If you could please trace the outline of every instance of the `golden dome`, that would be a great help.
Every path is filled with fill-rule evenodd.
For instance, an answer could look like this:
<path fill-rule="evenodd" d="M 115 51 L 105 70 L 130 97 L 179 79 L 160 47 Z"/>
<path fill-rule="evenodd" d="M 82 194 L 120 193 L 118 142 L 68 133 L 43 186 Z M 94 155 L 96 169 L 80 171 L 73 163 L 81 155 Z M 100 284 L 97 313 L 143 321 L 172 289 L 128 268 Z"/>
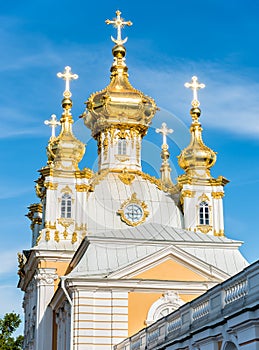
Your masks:
<path fill-rule="evenodd" d="M 84 154 L 85 150 L 85 145 L 74 136 L 72 129 L 73 119 L 70 110 L 72 107 L 72 101 L 69 95 L 62 100 L 62 106 L 64 111 L 60 120 L 61 128 L 61 132 L 57 137 L 51 138 L 47 147 L 48 163 L 50 165 L 57 169 L 70 170 L 78 170 L 78 164 L 81 160 Z"/>
<path fill-rule="evenodd" d="M 110 84 L 102 90 L 91 95 L 86 103 L 88 112 L 86 110 L 83 114 L 85 125 L 91 129 L 93 137 L 97 139 L 101 132 L 110 128 L 119 129 L 133 129 L 138 132 L 143 136 L 145 135 L 157 108 L 154 100 L 132 87 L 128 79 L 128 69 L 125 62 L 126 48 L 122 45 L 127 41 L 127 37 L 122 40 L 121 33 L 121 28 L 132 25 L 132 21 L 126 21 L 120 16 L 121 12 L 117 9 L 116 16 L 113 20 L 105 20 L 106 24 L 112 24 L 117 30 L 117 38 L 110 37 L 115 44 L 112 50 L 114 61 L 111 70 L 111 77 Z"/>
<path fill-rule="evenodd" d="M 146 133 L 148 128 L 157 109 L 155 101 L 151 98 L 145 95 L 140 91 L 132 87 L 128 79 L 128 69 L 125 63 L 126 48 L 122 45 L 117 45 L 113 47 L 112 51 L 114 58 L 114 62 L 111 68 L 111 77 L 110 84 L 102 90 L 91 95 L 86 103 L 88 112 L 84 112 L 83 116 L 85 121 L 85 125 L 91 129 L 93 137 L 97 138 L 98 134 L 111 126 L 119 129 L 120 126 L 138 129 L 143 137 Z"/>
<path fill-rule="evenodd" d="M 215 164 L 216 160 L 216 153 L 204 144 L 202 138 L 202 128 L 199 119 L 201 112 L 198 107 L 193 107 L 190 111 L 193 121 L 190 128 L 191 138 L 190 144 L 183 150 L 178 158 L 178 162 L 181 168 L 185 170 L 188 173 L 189 170 L 198 169 L 204 169 L 208 170 Z"/>

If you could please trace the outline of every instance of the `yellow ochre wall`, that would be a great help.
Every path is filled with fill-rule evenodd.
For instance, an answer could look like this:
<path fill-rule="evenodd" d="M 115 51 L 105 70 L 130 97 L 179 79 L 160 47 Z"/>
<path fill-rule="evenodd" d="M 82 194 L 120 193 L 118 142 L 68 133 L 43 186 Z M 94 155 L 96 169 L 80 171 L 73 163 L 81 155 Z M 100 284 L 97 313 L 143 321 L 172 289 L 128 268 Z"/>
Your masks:
<path fill-rule="evenodd" d="M 130 336 L 134 334 L 143 328 L 146 327 L 145 322 L 149 310 L 152 304 L 159 299 L 162 295 L 162 293 L 155 293 L 151 291 L 149 292 L 130 292 L 128 298 L 128 335 Z M 135 279 L 161 280 L 190 281 L 207 281 L 208 279 L 204 276 L 203 276 L 172 260 L 167 260 L 158 265 L 151 268 L 133 277 Z M 187 295 L 179 293 L 179 297 L 185 302 L 190 301 L 200 295 Z"/>
<path fill-rule="evenodd" d="M 55 261 L 41 261 L 38 267 L 41 268 L 56 268 L 56 274 L 60 277 L 65 275 L 69 264 L 68 262 L 60 261 L 61 262 Z M 56 280 L 55 281 L 55 290 L 57 289 L 59 282 L 59 278 Z"/>
<path fill-rule="evenodd" d="M 158 265 L 151 268 L 135 276 L 132 278 L 143 279 L 167 280 L 188 281 L 207 281 L 208 279 L 200 274 L 197 273 L 177 262 L 172 260 L 166 260 Z"/>

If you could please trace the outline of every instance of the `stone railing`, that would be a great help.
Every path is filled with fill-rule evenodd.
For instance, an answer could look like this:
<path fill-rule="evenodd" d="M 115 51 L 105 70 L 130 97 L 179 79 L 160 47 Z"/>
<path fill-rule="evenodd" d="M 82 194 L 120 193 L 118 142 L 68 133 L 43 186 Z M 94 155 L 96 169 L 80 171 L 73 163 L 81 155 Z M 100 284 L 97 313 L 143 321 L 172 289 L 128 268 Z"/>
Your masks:
<path fill-rule="evenodd" d="M 157 349 L 176 338 L 179 339 L 187 334 L 205 326 L 215 325 L 220 322 L 224 317 L 234 315 L 239 312 L 241 308 L 248 308 L 258 303 L 259 287 L 259 260 L 238 274 L 211 289 L 204 294 L 190 302 L 182 306 L 177 310 L 137 333 L 116 346 L 115 347 L 116 350 L 134 350 Z"/>

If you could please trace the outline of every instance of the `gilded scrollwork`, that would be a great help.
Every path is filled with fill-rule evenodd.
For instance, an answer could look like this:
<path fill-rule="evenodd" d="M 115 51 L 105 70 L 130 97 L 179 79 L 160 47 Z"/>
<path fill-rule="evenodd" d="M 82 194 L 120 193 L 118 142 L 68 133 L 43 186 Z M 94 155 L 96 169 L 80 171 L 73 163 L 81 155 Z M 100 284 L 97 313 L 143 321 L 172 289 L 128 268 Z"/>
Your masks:
<path fill-rule="evenodd" d="M 138 199 L 136 193 L 133 193 L 130 198 L 123 202 L 120 209 L 116 212 L 120 215 L 122 221 L 131 226 L 136 226 L 144 222 L 149 214 L 149 212 L 147 208 L 147 204 L 145 202 Z M 134 216 L 134 211 L 138 212 L 136 218 L 132 217 Z M 133 214 L 131 215 L 128 214 Z"/>

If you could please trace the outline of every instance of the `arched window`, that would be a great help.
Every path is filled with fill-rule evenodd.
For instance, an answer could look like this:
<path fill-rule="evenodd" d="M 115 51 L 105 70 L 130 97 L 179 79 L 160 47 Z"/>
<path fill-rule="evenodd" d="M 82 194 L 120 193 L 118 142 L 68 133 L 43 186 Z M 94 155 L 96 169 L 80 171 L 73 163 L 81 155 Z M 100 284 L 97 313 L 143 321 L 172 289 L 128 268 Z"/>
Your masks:
<path fill-rule="evenodd" d="M 126 139 L 122 138 L 118 140 L 118 154 L 121 155 L 126 155 Z"/>
<path fill-rule="evenodd" d="M 172 291 L 169 291 L 151 305 L 150 309 L 149 309 L 146 321 L 145 320 L 146 325 L 149 325 L 153 323 L 162 317 L 163 317 L 174 311 L 184 304 L 184 302 L 179 298 L 178 294 Z"/>
<path fill-rule="evenodd" d="M 61 218 L 71 218 L 71 212 L 72 202 L 71 195 L 67 193 L 66 193 L 62 195 L 61 204 Z"/>
<path fill-rule="evenodd" d="M 209 206 L 207 202 L 203 201 L 202 201 L 199 206 L 199 224 L 202 225 L 209 225 L 210 222 L 209 217 Z"/>

